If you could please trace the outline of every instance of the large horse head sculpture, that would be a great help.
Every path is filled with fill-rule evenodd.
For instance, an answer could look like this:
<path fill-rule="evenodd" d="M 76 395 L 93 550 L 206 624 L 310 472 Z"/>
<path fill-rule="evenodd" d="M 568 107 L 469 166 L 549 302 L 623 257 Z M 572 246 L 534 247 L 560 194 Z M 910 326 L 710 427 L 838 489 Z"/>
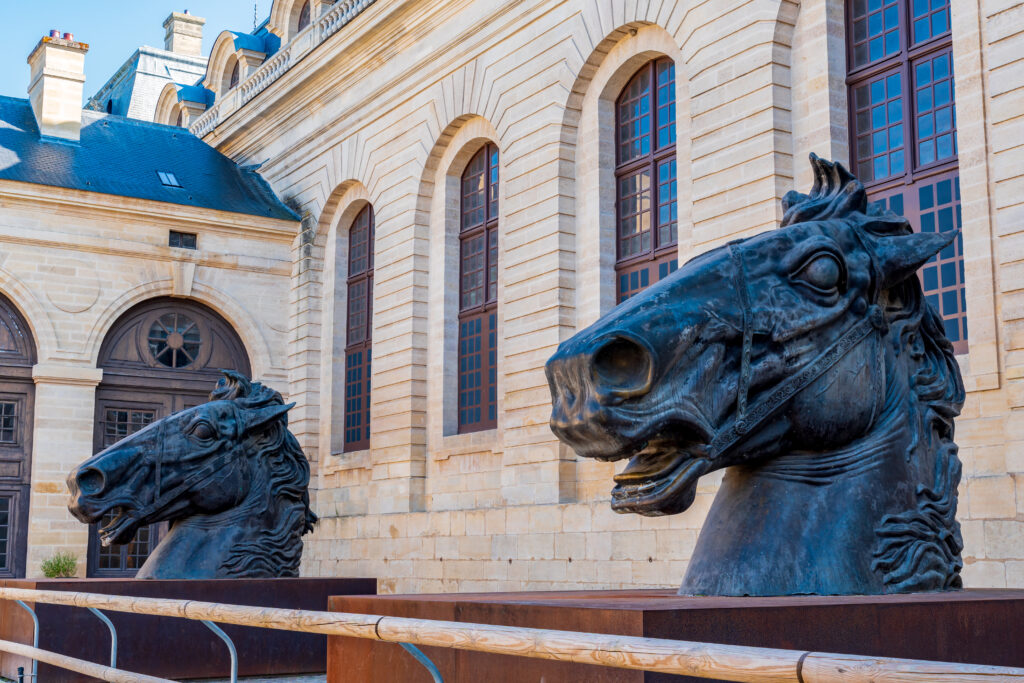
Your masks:
<path fill-rule="evenodd" d="M 615 478 L 612 508 L 645 515 L 677 514 L 692 505 L 700 476 L 729 467 L 702 529 L 680 592 L 687 595 L 871 594 L 960 588 L 962 541 L 955 515 L 960 468 L 952 426 L 964 400 L 963 380 L 938 314 L 927 304 L 915 273 L 922 264 L 954 240 L 957 233 L 914 233 L 906 220 L 867 203 L 864 187 L 844 167 L 811 156 L 816 181 L 810 194 L 786 194 L 782 227 L 705 253 L 562 344 L 546 366 L 553 402 L 551 428 L 582 457 L 630 461 Z"/>
<path fill-rule="evenodd" d="M 70 512 L 84 523 L 97 523 L 107 512 L 116 512 L 116 518 L 99 532 L 104 545 L 129 543 L 140 526 L 170 520 L 171 528 L 139 571 L 139 578 L 297 577 L 303 544 L 300 536 L 311 530 L 317 519 L 309 505 L 308 484 L 310 475 L 308 461 L 287 426 L 287 412 L 294 404 L 285 404 L 279 392 L 227 370 L 207 403 L 178 412 L 151 424 L 90 458 L 69 474 L 67 483 L 71 493 Z"/>

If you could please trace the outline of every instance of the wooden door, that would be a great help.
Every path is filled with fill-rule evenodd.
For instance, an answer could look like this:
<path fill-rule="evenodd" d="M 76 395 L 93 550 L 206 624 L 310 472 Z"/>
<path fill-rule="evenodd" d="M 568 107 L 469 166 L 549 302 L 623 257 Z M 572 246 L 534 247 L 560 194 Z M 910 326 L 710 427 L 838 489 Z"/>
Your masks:
<path fill-rule="evenodd" d="M 104 370 L 104 379 L 97 389 L 94 449 L 98 452 L 153 422 L 176 412 L 205 402 L 221 375 L 220 368 L 234 369 L 249 375 L 250 367 L 243 345 L 230 325 L 210 309 L 191 301 L 175 299 L 158 299 L 141 305 L 124 315 L 112 328 L 100 350 L 100 365 Z M 91 527 L 87 570 L 90 577 L 133 577 L 167 529 L 165 522 L 140 529 L 129 544 L 105 548 L 100 544 L 97 530 L 110 520 L 106 519 Z"/>
<path fill-rule="evenodd" d="M 31 377 L 31 369 L 36 359 L 35 345 L 27 324 L 9 300 L 0 295 L 0 578 L 24 577 L 27 545 L 34 405 L 34 384 Z"/>

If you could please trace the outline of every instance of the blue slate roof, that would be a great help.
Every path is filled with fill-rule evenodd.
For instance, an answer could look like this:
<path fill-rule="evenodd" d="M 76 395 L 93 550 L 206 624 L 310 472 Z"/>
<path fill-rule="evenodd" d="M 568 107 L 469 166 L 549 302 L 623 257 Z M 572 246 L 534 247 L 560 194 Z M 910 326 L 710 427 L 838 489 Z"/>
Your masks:
<path fill-rule="evenodd" d="M 242 168 L 185 129 L 84 110 L 80 143 L 40 138 L 37 125 L 28 100 L 0 96 L 0 179 L 25 182 L 287 220 L 298 220 L 298 216 L 280 201 L 266 182 L 254 170 Z M 172 188 L 162 184 L 157 171 L 173 173 L 182 188 Z"/>

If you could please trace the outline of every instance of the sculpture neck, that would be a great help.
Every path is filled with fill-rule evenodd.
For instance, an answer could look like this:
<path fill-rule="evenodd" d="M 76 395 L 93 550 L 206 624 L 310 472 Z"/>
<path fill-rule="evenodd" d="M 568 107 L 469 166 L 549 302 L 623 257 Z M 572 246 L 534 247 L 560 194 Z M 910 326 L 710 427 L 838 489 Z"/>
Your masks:
<path fill-rule="evenodd" d="M 883 574 L 872 567 L 872 549 L 878 546 L 877 529 L 886 515 L 910 508 L 915 486 L 900 486 L 895 483 L 916 481 L 915 464 L 909 456 L 918 446 L 897 397 L 890 401 L 867 435 L 843 447 L 827 452 L 793 452 L 759 464 L 728 469 L 701 533 L 681 589 L 682 594 L 729 595 L 776 595 L 779 585 L 789 586 L 791 594 L 875 594 L 887 592 Z"/>
<path fill-rule="evenodd" d="M 757 478 L 776 479 L 801 484 L 820 486 L 840 483 L 848 478 L 866 475 L 883 467 L 891 458 L 898 457 L 897 451 L 906 451 L 911 441 L 910 431 L 905 417 L 895 405 L 886 410 L 867 435 L 835 450 L 826 452 L 806 451 L 795 451 L 780 456 L 752 468 L 752 475 Z"/>

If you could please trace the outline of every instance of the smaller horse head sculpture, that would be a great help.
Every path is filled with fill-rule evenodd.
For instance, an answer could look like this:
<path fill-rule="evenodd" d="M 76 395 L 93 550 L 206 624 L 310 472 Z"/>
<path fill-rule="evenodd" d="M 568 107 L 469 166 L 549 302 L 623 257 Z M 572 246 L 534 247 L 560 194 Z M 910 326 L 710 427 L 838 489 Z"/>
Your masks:
<path fill-rule="evenodd" d="M 843 166 L 812 156 L 815 184 L 810 194 L 787 193 L 781 227 L 702 254 L 562 344 L 546 365 L 553 403 L 551 428 L 582 457 L 630 461 L 616 477 L 611 506 L 617 511 L 651 515 L 677 514 L 693 505 L 700 477 L 727 468 L 693 553 L 682 588 L 687 595 L 866 594 L 959 588 L 962 544 L 955 516 L 960 468 L 952 425 L 965 397 L 959 369 L 938 314 L 927 303 L 915 273 L 922 264 L 955 241 L 957 233 L 913 232 L 907 220 L 868 202 L 864 188 Z"/>
<path fill-rule="evenodd" d="M 141 578 L 220 578 L 297 576 L 303 544 L 300 536 L 312 530 L 317 518 L 308 505 L 309 463 L 287 425 L 287 412 L 294 404 L 285 404 L 279 392 L 232 371 L 225 371 L 207 403 L 179 412 L 153 423 L 93 456 L 70 473 L 66 481 L 72 496 L 68 509 L 82 522 L 95 523 L 112 510 L 117 517 L 99 532 L 103 545 L 129 543 L 142 525 L 169 520 L 172 526 L 137 574 Z"/>

